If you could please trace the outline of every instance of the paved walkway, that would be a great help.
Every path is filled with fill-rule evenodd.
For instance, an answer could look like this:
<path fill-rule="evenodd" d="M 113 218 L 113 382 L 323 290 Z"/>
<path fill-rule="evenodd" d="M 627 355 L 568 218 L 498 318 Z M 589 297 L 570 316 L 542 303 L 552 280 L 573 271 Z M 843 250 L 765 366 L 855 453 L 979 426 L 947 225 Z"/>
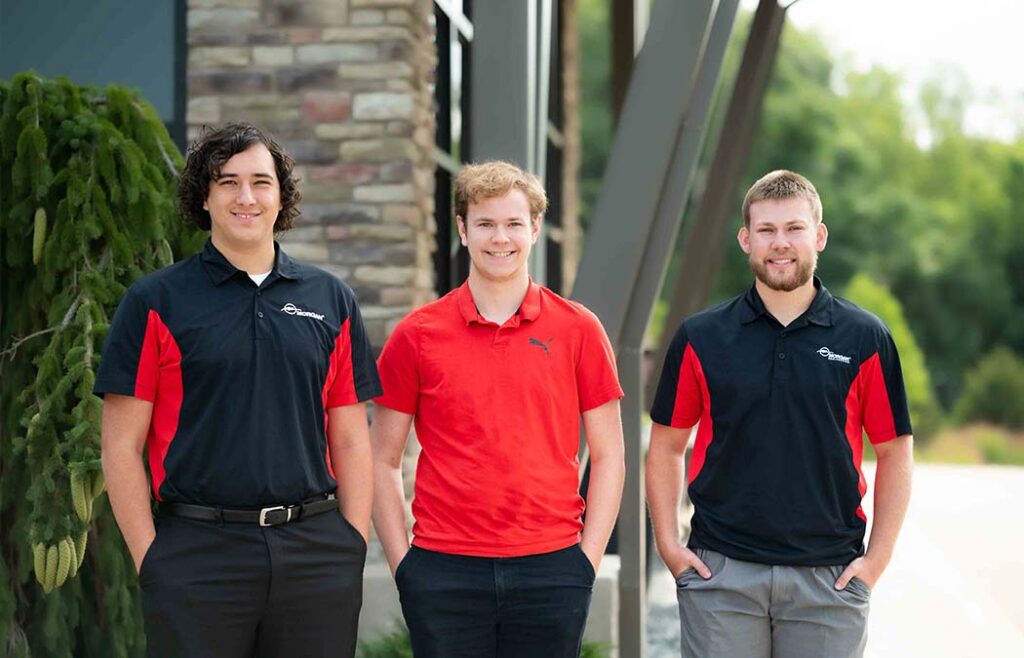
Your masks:
<path fill-rule="evenodd" d="M 1024 655 L 1024 468 L 981 466 L 917 465 L 911 507 L 892 562 L 873 593 L 867 658 L 1017 658 Z M 678 656 L 678 626 L 673 579 L 663 570 L 649 588 L 648 658 Z M 873 480 L 873 469 L 865 469 L 869 482 Z M 871 513 L 870 493 L 864 508 Z"/>

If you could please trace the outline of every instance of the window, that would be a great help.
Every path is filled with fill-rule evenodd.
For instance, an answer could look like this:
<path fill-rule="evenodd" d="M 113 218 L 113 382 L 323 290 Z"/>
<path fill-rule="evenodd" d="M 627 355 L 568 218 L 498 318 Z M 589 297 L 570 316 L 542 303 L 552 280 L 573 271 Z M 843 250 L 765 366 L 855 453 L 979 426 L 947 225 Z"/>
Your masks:
<path fill-rule="evenodd" d="M 470 49 L 473 36 L 470 0 L 435 0 L 435 40 L 438 58 L 434 88 L 436 123 L 434 158 L 435 164 L 435 195 L 436 249 L 434 254 L 435 290 L 439 297 L 459 286 L 468 274 L 468 256 L 460 245 L 453 215 L 452 196 L 453 180 L 470 152 L 469 115 L 470 92 L 469 85 Z"/>

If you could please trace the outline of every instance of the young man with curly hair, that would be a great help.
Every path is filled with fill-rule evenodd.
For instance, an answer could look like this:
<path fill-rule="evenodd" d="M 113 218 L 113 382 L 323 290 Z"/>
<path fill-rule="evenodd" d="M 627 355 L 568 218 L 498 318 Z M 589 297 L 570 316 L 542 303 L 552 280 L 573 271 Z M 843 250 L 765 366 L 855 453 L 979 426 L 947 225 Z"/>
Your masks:
<path fill-rule="evenodd" d="M 394 573 L 416 658 L 574 657 L 579 654 L 594 578 L 618 511 L 624 475 L 622 428 L 619 413 L 620 389 L 611 346 L 597 318 L 585 308 L 531 281 L 526 267 L 548 201 L 538 178 L 506 162 L 488 162 L 463 167 L 455 183 L 456 222 L 463 246 L 468 249 L 471 266 L 467 282 L 450 294 L 407 315 L 392 332 L 378 361 L 384 386 L 372 427 L 377 497 L 374 503 L 374 523 Z M 401 465 L 409 431 L 414 422 L 421 450 L 416 471 L 412 548 L 407 535 Z M 579 495 L 579 448 L 581 420 L 590 450 L 591 475 L 586 501 Z"/>
<path fill-rule="evenodd" d="M 142 278 L 129 288 L 115 315 L 102 356 L 95 392 L 105 396 L 102 429 L 102 459 L 111 504 L 138 572 L 150 656 L 354 656 L 372 492 L 372 462 L 364 401 L 381 393 L 373 357 L 352 291 L 333 275 L 290 258 L 273 238 L 293 225 L 300 199 L 291 159 L 272 138 L 251 124 L 231 124 L 204 134 L 190 150 L 178 190 L 182 215 L 211 234 L 201 253 Z M 150 483 L 143 466 L 148 452 Z M 155 519 L 151 509 L 150 490 L 156 502 Z"/>

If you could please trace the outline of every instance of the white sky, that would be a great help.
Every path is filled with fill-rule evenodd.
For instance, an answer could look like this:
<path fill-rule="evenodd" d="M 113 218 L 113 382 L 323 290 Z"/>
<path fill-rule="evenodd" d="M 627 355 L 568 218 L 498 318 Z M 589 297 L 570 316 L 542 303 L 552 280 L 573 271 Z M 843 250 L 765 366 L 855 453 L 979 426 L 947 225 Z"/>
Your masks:
<path fill-rule="evenodd" d="M 907 84 L 904 96 L 916 99 L 916 86 L 939 71 L 955 68 L 963 72 L 971 87 L 975 101 L 969 108 L 966 117 L 966 126 L 969 132 L 1010 140 L 1024 135 L 1024 0 L 799 0 L 788 12 L 788 20 L 802 29 L 813 28 L 821 33 L 835 55 L 847 55 L 858 71 L 875 64 L 902 74 Z M 742 7 L 756 9 L 757 0 L 742 0 Z"/>

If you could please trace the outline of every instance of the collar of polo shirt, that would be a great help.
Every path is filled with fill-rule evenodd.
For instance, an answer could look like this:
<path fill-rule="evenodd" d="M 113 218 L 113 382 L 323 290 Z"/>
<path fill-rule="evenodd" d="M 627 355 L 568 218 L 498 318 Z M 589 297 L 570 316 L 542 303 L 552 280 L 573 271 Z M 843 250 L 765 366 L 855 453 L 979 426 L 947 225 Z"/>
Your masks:
<path fill-rule="evenodd" d="M 789 326 L 793 327 L 800 326 L 806 323 L 816 324 L 820 326 L 833 326 L 832 307 L 832 295 L 822 284 L 821 280 L 815 275 L 813 279 L 816 291 L 816 295 L 809 308 Z M 741 311 L 740 318 L 741 324 L 747 324 L 763 316 L 770 315 L 756 289 L 756 285 L 751 285 L 744 297 L 745 306 Z"/>
<path fill-rule="evenodd" d="M 531 278 L 529 286 L 517 312 L 505 324 L 511 323 L 516 326 L 522 321 L 534 321 L 539 316 L 541 308 L 541 295 L 539 286 Z M 467 279 L 456 291 L 459 310 L 467 325 L 472 323 L 487 324 L 494 324 L 481 316 L 474 301 Z"/>
<path fill-rule="evenodd" d="M 213 245 L 212 240 L 208 239 L 200 256 L 205 269 L 214 284 L 218 286 L 237 274 L 240 270 L 230 263 L 217 248 Z M 281 250 L 279 242 L 274 241 L 275 263 L 273 271 L 283 278 L 295 280 L 300 280 L 301 276 L 297 265 L 286 253 Z"/>

